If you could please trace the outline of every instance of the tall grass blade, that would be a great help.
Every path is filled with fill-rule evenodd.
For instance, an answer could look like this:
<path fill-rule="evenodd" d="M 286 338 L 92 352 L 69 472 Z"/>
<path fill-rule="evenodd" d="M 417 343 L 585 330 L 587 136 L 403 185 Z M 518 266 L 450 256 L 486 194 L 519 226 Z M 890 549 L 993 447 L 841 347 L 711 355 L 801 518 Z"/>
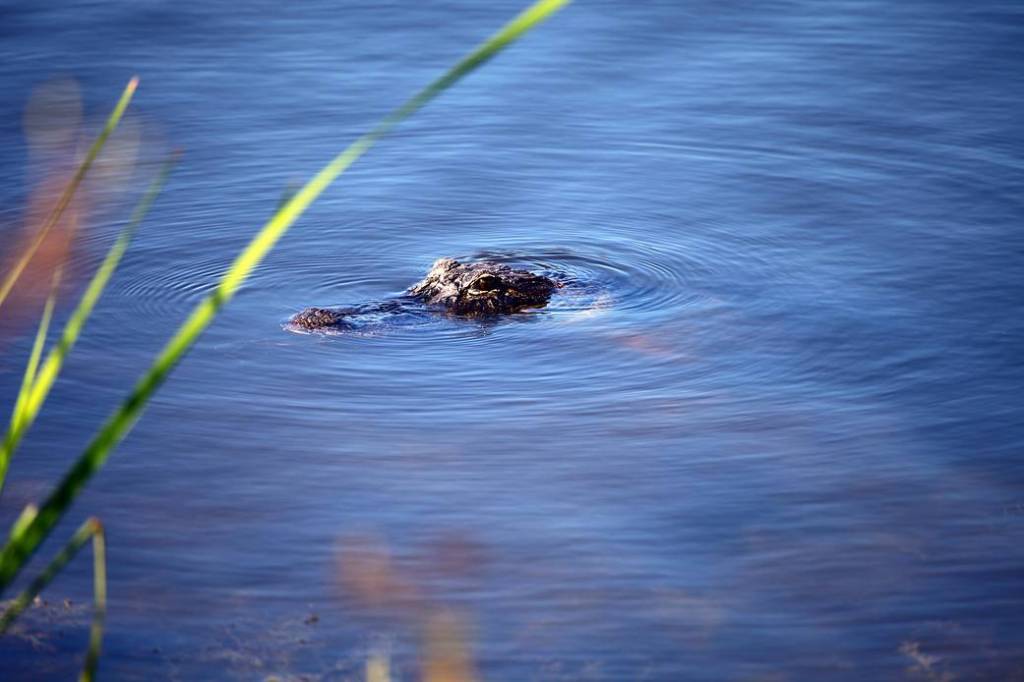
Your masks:
<path fill-rule="evenodd" d="M 112 450 L 134 425 L 149 399 L 214 318 L 223 305 L 230 300 L 253 270 L 288 229 L 331 183 L 380 138 L 408 116 L 570 1 L 568 0 L 540 0 L 529 7 L 448 71 L 426 87 L 333 159 L 277 211 L 239 255 L 222 278 L 216 290 L 199 304 L 170 340 L 121 406 L 106 422 L 30 523 L 10 540 L 0 556 L 0 590 L 9 585 L 27 560 L 73 502 L 84 485 L 105 462 Z"/>
<path fill-rule="evenodd" d="M 24 435 L 34 422 L 71 349 L 79 337 L 82 329 L 123 256 L 131 240 L 161 189 L 178 157 L 175 153 L 164 164 L 135 208 L 128 224 L 121 232 L 90 282 L 66 324 L 59 340 L 47 355 L 46 359 L 33 380 L 27 392 L 19 394 L 15 413 L 0 446 L 0 494 L 2 492 L 7 470 L 14 453 Z"/>
<path fill-rule="evenodd" d="M 32 521 L 38 512 L 38 508 L 34 503 L 29 503 L 23 509 L 21 514 L 16 518 L 9 531 L 8 540 L 18 536 Z"/>
<path fill-rule="evenodd" d="M 16 424 L 21 420 L 30 391 L 36 377 L 39 363 L 48 333 L 56 300 L 56 286 L 53 286 L 45 304 L 41 318 L 39 327 L 37 331 L 12 413 L 11 422 Z M 6 468 L 6 461 L 0 457 L 0 488 L 2 488 L 2 483 Z"/>
<path fill-rule="evenodd" d="M 94 582 L 94 612 L 93 621 L 90 628 L 90 641 L 79 682 L 92 682 L 95 678 L 102 645 L 107 601 L 105 534 L 102 526 L 97 519 L 92 519 L 96 529 L 93 534 Z"/>
<path fill-rule="evenodd" d="M 0 446 L 0 491 L 2 493 L 3 485 L 11 456 L 16 445 L 15 433 L 19 425 L 23 423 L 32 388 L 37 376 L 38 367 L 49 329 L 56 300 L 57 290 L 62 269 L 58 268 L 53 280 L 50 293 L 45 304 L 39 325 L 12 412 L 7 432 Z"/>
<path fill-rule="evenodd" d="M 283 207 L 295 196 L 299 189 L 299 185 L 296 183 L 289 183 L 284 190 L 275 208 L 275 212 Z"/>
<path fill-rule="evenodd" d="M 75 556 L 85 544 L 98 535 L 102 538 L 102 526 L 96 518 L 90 518 L 81 525 L 61 551 L 57 554 L 51 562 L 11 603 L 0 617 L 0 635 L 5 632 L 31 603 Z M 95 580 L 94 589 L 98 605 L 101 598 L 105 609 L 105 562 L 101 540 L 96 565 L 100 563 L 99 559 L 104 559 L 102 575 L 103 581 L 103 591 L 96 591 L 95 586 L 99 586 L 99 580 Z"/>
<path fill-rule="evenodd" d="M 32 241 L 5 276 L 0 288 L 0 307 L 1 307 L 20 276 L 45 239 L 50 230 L 56 225 L 71 202 L 81 182 L 111 134 L 119 123 L 138 85 L 139 80 L 137 76 L 130 80 L 100 133 L 88 150 L 86 155 L 62 193 L 58 201 Z"/>
<path fill-rule="evenodd" d="M 4 633 L 34 600 L 91 539 L 93 547 L 94 608 L 93 620 L 90 629 L 90 641 L 82 671 L 79 678 L 80 682 L 90 682 L 94 680 L 102 645 L 107 601 L 105 534 L 101 523 L 95 518 L 90 518 L 83 523 L 65 546 L 54 558 L 51 562 L 10 605 L 0 618 L 0 634 Z"/>

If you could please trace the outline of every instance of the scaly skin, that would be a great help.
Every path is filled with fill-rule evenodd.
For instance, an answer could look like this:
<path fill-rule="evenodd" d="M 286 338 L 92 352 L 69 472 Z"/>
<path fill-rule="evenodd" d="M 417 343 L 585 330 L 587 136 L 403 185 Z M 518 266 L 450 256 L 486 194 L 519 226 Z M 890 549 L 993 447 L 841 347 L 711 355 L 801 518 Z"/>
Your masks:
<path fill-rule="evenodd" d="M 409 289 L 407 297 L 374 305 L 343 309 L 309 308 L 292 317 L 290 324 L 301 329 L 312 330 L 332 328 L 343 329 L 349 326 L 345 318 L 372 312 L 402 312 L 415 302 L 442 309 L 451 314 L 464 317 L 481 318 L 514 313 L 527 308 L 538 308 L 546 305 L 558 284 L 552 279 L 523 270 L 517 270 L 505 265 L 487 262 L 464 264 L 448 257 L 435 262 L 425 278 Z"/>
<path fill-rule="evenodd" d="M 422 299 L 425 304 L 443 306 L 452 314 L 474 317 L 508 314 L 527 308 L 545 306 L 557 285 L 554 281 L 546 277 L 506 266 L 487 262 L 462 264 L 452 259 L 446 258 L 436 261 L 424 279 L 409 290 L 411 295 Z"/>

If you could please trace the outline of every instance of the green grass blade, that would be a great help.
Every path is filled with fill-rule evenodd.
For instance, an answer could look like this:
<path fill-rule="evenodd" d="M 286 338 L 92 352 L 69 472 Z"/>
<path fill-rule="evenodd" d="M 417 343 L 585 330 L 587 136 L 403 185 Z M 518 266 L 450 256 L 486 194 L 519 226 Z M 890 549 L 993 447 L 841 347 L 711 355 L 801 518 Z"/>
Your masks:
<path fill-rule="evenodd" d="M 11 423 L 17 423 L 21 420 L 30 391 L 36 377 L 39 364 L 52 317 L 56 299 L 56 286 L 54 286 L 45 303 L 38 330 L 33 344 L 12 414 Z M 0 488 L 2 488 L 2 483 L 6 469 L 6 460 L 0 456 Z"/>
<path fill-rule="evenodd" d="M 90 641 L 82 671 L 79 678 L 80 682 L 90 682 L 94 681 L 102 645 L 107 602 L 105 535 L 102 525 L 97 518 L 90 518 L 82 524 L 65 546 L 54 558 L 41 574 L 34 579 L 26 589 L 15 598 L 0 618 L 0 634 L 4 633 L 34 600 L 91 539 L 93 546 L 94 612 L 90 632 Z"/>
<path fill-rule="evenodd" d="M 231 299 L 253 270 L 288 229 L 326 188 L 373 144 L 401 121 L 533 27 L 567 4 L 570 0 L 540 0 L 528 8 L 439 78 L 427 86 L 368 133 L 359 138 L 332 160 L 278 210 L 235 260 L 212 294 L 200 302 L 164 348 L 119 409 L 109 418 L 30 523 L 10 540 L 0 556 L 0 590 L 9 585 L 31 555 L 72 503 L 82 488 L 97 470 L 103 466 L 112 450 L 139 418 L 148 400 L 215 317 L 220 308 Z"/>
<path fill-rule="evenodd" d="M 275 209 L 275 211 L 279 210 L 287 204 L 295 195 L 298 191 L 299 187 L 297 183 L 289 183 L 284 190 Z"/>
<path fill-rule="evenodd" d="M 0 307 L 1 307 L 20 276 L 31 260 L 49 232 L 58 221 L 69 205 L 84 177 L 109 137 L 119 123 L 137 87 L 139 81 L 138 77 L 133 77 L 126 86 L 119 100 L 100 133 L 88 150 L 86 155 L 62 193 L 56 205 L 28 247 L 5 276 L 0 288 Z"/>
<path fill-rule="evenodd" d="M 16 518 L 9 531 L 8 541 L 12 538 L 17 537 L 31 522 L 38 512 L 38 508 L 35 504 L 29 503 L 25 507 L 20 515 Z"/>
<path fill-rule="evenodd" d="M 71 349 L 79 337 L 82 329 L 123 256 L 131 240 L 166 180 L 177 159 L 177 153 L 166 161 L 135 208 L 128 224 L 121 232 L 90 282 L 66 324 L 59 340 L 50 351 L 27 391 L 19 394 L 14 415 L 0 446 L 0 492 L 2 492 L 9 464 L 24 435 L 34 422 Z"/>
<path fill-rule="evenodd" d="M 107 601 L 105 534 L 102 526 L 98 520 L 92 519 L 96 529 L 93 534 L 94 580 L 94 613 L 93 620 L 90 630 L 90 641 L 79 682 L 92 682 L 95 678 L 102 644 Z"/>
<path fill-rule="evenodd" d="M 11 457 L 16 444 L 16 435 L 18 426 L 24 422 L 27 407 L 31 393 L 32 387 L 36 380 L 39 362 L 52 318 L 61 269 L 55 274 L 50 294 L 45 304 L 37 332 L 17 396 L 7 431 L 0 445 L 0 491 L 1 493 Z"/>
<path fill-rule="evenodd" d="M 12 602 L 0 618 L 0 634 L 5 633 L 10 626 L 18 617 L 74 557 L 80 550 L 96 533 L 102 533 L 102 527 L 96 519 L 92 518 L 82 524 L 69 541 L 50 563 Z M 105 606 L 105 588 L 102 595 Z"/>

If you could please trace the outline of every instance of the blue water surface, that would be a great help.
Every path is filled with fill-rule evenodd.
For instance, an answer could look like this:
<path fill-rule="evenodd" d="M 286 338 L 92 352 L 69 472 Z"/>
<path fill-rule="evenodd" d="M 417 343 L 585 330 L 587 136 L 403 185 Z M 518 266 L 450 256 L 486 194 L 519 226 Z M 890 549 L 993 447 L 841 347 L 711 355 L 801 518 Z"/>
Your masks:
<path fill-rule="evenodd" d="M 419 113 L 350 169 L 296 225 L 192 351 L 35 561 L 38 568 L 88 514 L 107 526 L 110 604 L 101 671 L 107 679 L 361 679 L 368 656 L 388 656 L 396 679 L 419 679 L 420 662 L 453 638 L 483 680 L 1024 680 L 1024 411 L 1021 406 L 1024 221 L 1024 5 L 1014 1 L 748 0 L 615 2 L 580 0 Z M 25 139 L 25 111 L 35 91 L 57 77 L 75 80 L 92 135 L 130 76 L 142 76 L 123 135 L 142 139 L 133 176 L 92 187 L 92 218 L 81 233 L 69 270 L 80 276 L 96 266 L 163 154 L 180 146 L 184 157 L 139 232 L 12 468 L 0 505 L 4 524 L 48 489 L 284 194 L 519 10 L 517 2 L 62 1 L 0 4 L 0 228 L 8 252 L 48 163 Z M 290 334 L 281 325 L 305 305 L 359 304 L 399 294 L 440 257 L 488 258 L 563 273 L 581 286 L 557 294 L 549 307 L 490 324 L 438 317 L 335 336 Z M 86 649 L 92 564 L 84 554 L 53 584 L 17 634 L 0 639 L 1 679 L 69 679 Z M 32 336 L 28 323 L 0 339 L 0 410 L 9 411 Z"/>

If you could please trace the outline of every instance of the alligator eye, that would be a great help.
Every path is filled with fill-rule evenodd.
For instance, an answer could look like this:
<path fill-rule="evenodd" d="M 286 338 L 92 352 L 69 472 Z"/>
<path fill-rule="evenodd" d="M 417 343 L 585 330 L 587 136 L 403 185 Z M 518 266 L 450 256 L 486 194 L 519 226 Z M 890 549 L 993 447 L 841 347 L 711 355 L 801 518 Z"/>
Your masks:
<path fill-rule="evenodd" d="M 485 292 L 503 289 L 503 285 L 500 278 L 490 275 L 483 275 L 472 282 L 469 288 L 473 291 L 480 292 Z"/>

